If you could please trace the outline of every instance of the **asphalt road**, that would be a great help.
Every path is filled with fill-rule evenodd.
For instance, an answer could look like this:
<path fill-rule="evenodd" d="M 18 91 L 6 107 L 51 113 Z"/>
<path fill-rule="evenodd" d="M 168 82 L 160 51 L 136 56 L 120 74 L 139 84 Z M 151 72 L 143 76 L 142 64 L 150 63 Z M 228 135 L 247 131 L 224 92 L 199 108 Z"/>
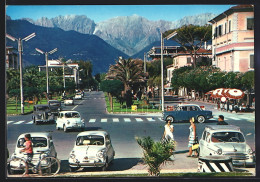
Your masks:
<path fill-rule="evenodd" d="M 111 137 L 112 143 L 116 153 L 115 159 L 114 163 L 110 166 L 109 170 L 116 171 L 116 170 L 137 169 L 143 168 L 140 159 L 142 156 L 142 151 L 136 142 L 135 137 L 149 136 L 155 140 L 159 141 L 163 133 L 165 123 L 160 119 L 161 114 L 124 115 L 118 114 L 106 114 L 105 102 L 103 92 L 87 92 L 82 100 L 77 100 L 74 106 L 67 106 L 63 109 L 70 110 L 75 110 L 80 112 L 85 124 L 85 130 L 90 130 L 103 129 L 109 132 Z M 67 162 L 70 152 L 73 147 L 76 137 L 79 131 L 71 131 L 65 134 L 62 130 L 57 131 L 54 124 L 35 125 L 31 123 L 31 114 L 27 115 L 19 116 L 9 116 L 7 120 L 7 146 L 11 155 L 14 151 L 17 138 L 21 133 L 32 132 L 48 131 L 52 132 L 54 142 L 58 156 L 64 166 L 62 170 L 67 172 Z M 204 105 L 208 109 L 213 110 L 214 118 L 205 123 L 197 124 L 197 131 L 199 139 L 206 125 L 215 125 L 218 114 L 223 114 L 229 124 L 240 126 L 246 138 L 248 144 L 255 150 L 255 118 L 253 113 L 240 113 L 238 114 L 218 111 L 214 109 L 215 105 L 195 102 L 200 105 Z M 189 122 L 184 123 L 174 123 L 174 135 L 177 142 L 176 151 L 183 151 L 187 149 L 189 130 Z M 170 162 L 165 165 L 164 168 L 195 169 L 197 168 L 197 159 L 186 158 L 186 154 L 176 154 L 174 157 L 174 162 Z"/>

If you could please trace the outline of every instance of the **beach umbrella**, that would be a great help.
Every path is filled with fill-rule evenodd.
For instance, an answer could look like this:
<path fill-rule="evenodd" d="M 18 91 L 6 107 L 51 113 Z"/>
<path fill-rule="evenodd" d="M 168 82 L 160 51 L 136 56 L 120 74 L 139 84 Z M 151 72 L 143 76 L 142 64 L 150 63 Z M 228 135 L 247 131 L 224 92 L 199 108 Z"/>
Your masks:
<path fill-rule="evenodd" d="M 227 93 L 226 92 L 226 96 L 230 99 L 242 99 L 243 98 L 245 94 L 242 90 L 238 89 L 229 89 Z"/>

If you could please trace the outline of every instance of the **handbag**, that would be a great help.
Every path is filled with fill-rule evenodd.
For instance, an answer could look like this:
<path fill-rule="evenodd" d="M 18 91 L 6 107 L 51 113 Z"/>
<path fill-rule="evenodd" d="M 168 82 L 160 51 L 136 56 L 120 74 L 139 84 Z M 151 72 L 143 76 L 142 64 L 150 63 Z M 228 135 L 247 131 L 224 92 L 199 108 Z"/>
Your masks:
<path fill-rule="evenodd" d="M 198 137 L 196 135 L 195 142 L 192 146 L 192 150 L 197 150 L 199 147 Z"/>

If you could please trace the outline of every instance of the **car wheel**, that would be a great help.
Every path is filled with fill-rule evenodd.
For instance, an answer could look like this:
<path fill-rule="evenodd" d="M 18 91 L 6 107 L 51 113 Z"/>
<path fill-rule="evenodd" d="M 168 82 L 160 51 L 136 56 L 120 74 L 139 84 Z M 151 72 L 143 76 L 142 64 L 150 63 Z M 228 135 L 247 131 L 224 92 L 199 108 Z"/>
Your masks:
<path fill-rule="evenodd" d="M 68 131 L 66 127 L 66 125 L 64 125 L 63 128 L 64 132 L 67 132 Z"/>
<path fill-rule="evenodd" d="M 197 121 L 200 123 L 204 123 L 205 121 L 205 117 L 201 115 L 202 116 L 198 116 L 197 119 Z"/>
<path fill-rule="evenodd" d="M 40 123 L 37 121 L 35 121 L 35 124 L 38 125 Z"/>
<path fill-rule="evenodd" d="M 102 171 L 106 171 L 108 166 L 107 160 L 106 159 L 105 165 L 102 167 L 101 168 Z"/>
<path fill-rule="evenodd" d="M 166 118 L 166 122 L 167 120 L 171 120 L 172 124 L 174 121 L 174 117 L 170 116 L 167 116 Z"/>

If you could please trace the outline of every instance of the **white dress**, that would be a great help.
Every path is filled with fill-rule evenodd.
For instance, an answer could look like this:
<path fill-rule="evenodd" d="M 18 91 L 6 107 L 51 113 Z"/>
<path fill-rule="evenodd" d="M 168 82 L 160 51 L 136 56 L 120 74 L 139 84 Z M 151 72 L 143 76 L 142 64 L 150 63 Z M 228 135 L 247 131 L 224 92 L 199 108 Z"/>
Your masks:
<path fill-rule="evenodd" d="M 174 140 L 173 131 L 172 133 L 170 129 L 174 127 L 173 125 L 168 126 L 167 124 L 163 127 L 165 127 L 165 138 L 168 140 Z"/>

